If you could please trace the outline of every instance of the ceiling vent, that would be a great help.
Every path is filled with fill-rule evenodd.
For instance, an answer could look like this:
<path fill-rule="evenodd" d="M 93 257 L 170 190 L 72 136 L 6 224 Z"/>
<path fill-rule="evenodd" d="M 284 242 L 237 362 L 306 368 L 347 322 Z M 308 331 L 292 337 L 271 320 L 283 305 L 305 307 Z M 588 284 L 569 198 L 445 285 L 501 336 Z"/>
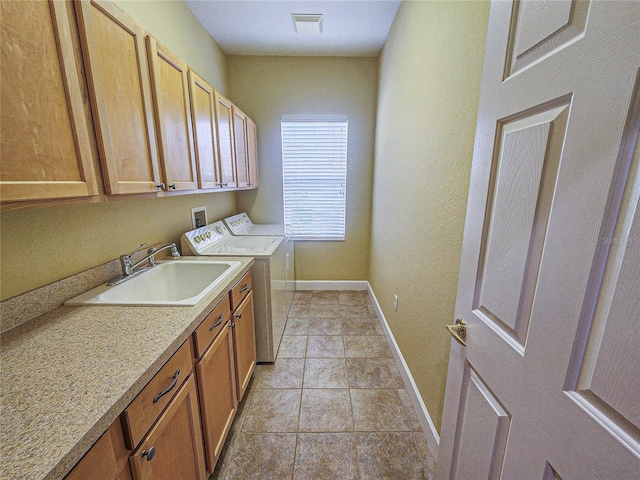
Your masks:
<path fill-rule="evenodd" d="M 322 14 L 291 14 L 292 18 L 295 32 L 302 34 L 317 34 L 322 33 L 323 29 Z"/>

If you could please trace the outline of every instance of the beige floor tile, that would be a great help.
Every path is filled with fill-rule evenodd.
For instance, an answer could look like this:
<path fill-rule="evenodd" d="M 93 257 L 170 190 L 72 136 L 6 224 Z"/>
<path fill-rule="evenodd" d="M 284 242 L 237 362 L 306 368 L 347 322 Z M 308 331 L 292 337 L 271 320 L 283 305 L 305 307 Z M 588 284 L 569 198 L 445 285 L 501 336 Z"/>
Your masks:
<path fill-rule="evenodd" d="M 314 318 L 309 320 L 309 335 L 342 335 L 342 321 L 334 318 Z"/>
<path fill-rule="evenodd" d="M 347 389 L 303 389 L 300 409 L 299 432 L 344 432 L 353 431 L 353 420 L 351 408 L 349 390 Z"/>
<path fill-rule="evenodd" d="M 294 475 L 294 480 L 322 480 L 326 479 L 347 480 L 355 480 L 359 478 L 358 471 L 356 443 L 353 433 L 302 433 L 298 434 Z"/>
<path fill-rule="evenodd" d="M 278 352 L 277 358 L 304 358 L 306 354 L 307 336 L 295 336 L 283 335 Z"/>
<path fill-rule="evenodd" d="M 285 328 L 284 335 L 308 335 L 309 331 L 309 318 L 302 318 L 288 317 Z"/>
<path fill-rule="evenodd" d="M 424 465 L 427 472 L 427 479 L 432 480 L 435 478 L 435 473 L 436 465 L 423 431 L 415 431 L 413 433 L 414 439 L 419 451 Z"/>
<path fill-rule="evenodd" d="M 419 480 L 428 478 L 428 474 L 411 432 L 403 433 L 385 432 L 383 433 L 361 433 L 356 435 L 360 476 L 361 480 L 377 479 L 404 479 Z"/>
<path fill-rule="evenodd" d="M 311 304 L 292 304 L 289 311 L 288 316 L 293 317 L 307 318 L 313 316 L 311 313 Z"/>
<path fill-rule="evenodd" d="M 359 292 L 361 291 L 355 292 L 349 291 L 347 292 L 341 292 L 338 294 L 339 304 L 344 305 L 355 305 L 363 307 L 364 310 L 366 310 L 367 300 L 369 296 L 366 291 Z"/>
<path fill-rule="evenodd" d="M 347 358 L 347 371 L 349 384 L 350 388 L 400 388 L 404 387 L 401 376 L 393 359 L 385 358 Z"/>
<path fill-rule="evenodd" d="M 403 389 L 398 389 L 398 394 L 405 408 L 406 413 L 410 428 L 413 431 L 417 431 L 422 432 L 422 428 L 415 410 L 406 389 L 402 388 Z"/>
<path fill-rule="evenodd" d="M 374 324 L 375 333 L 378 335 L 384 335 L 384 333 L 383 329 L 381 325 L 377 320 Z"/>
<path fill-rule="evenodd" d="M 307 304 L 311 303 L 312 293 L 311 291 L 296 291 L 294 295 L 293 302 L 293 304 Z"/>
<path fill-rule="evenodd" d="M 298 425 L 301 389 L 256 389 L 242 426 L 242 432 L 296 432 Z"/>
<path fill-rule="evenodd" d="M 344 348 L 342 336 L 308 336 L 307 353 L 307 357 L 312 358 L 344 358 Z"/>
<path fill-rule="evenodd" d="M 242 433 L 238 439 L 233 457 L 226 472 L 225 480 L 279 480 L 291 478 L 293 474 L 294 460 L 296 441 L 296 434 L 285 434 L 279 433 L 258 434 Z"/>
<path fill-rule="evenodd" d="M 378 335 L 375 325 L 369 318 L 347 317 L 343 317 L 341 322 L 342 326 L 342 335 L 354 335 L 361 336 L 359 335 L 371 336 Z"/>
<path fill-rule="evenodd" d="M 366 318 L 370 318 L 368 310 L 364 305 L 352 305 L 354 304 L 342 305 L 341 303 L 339 310 L 341 316 L 348 317 Z"/>
<path fill-rule="evenodd" d="M 255 383 L 255 388 L 259 389 L 266 388 L 301 388 L 304 368 L 304 358 L 278 358 L 274 364 L 270 365 L 262 365 L 261 371 Z"/>
<path fill-rule="evenodd" d="M 330 304 L 337 305 L 339 302 L 339 292 L 333 291 L 313 291 L 311 301 L 312 304 L 321 305 L 325 305 Z"/>
<path fill-rule="evenodd" d="M 343 336 L 346 357 L 355 358 L 390 358 L 392 355 L 385 338 L 375 335 L 376 336 L 368 336 L 352 335 L 352 336 Z"/>
<path fill-rule="evenodd" d="M 334 304 L 315 304 L 313 302 L 310 306 L 310 311 L 309 316 L 315 318 L 337 318 L 341 316 L 341 306 L 336 303 Z"/>
<path fill-rule="evenodd" d="M 394 431 L 410 431 L 409 425 L 406 419 L 406 413 L 396 389 L 350 389 L 353 412 L 355 431 L 376 431 L 381 432 L 385 431 L 389 432 Z"/>
<path fill-rule="evenodd" d="M 341 358 L 307 358 L 305 366 L 303 388 L 348 388 L 347 372 L 345 359 Z"/>

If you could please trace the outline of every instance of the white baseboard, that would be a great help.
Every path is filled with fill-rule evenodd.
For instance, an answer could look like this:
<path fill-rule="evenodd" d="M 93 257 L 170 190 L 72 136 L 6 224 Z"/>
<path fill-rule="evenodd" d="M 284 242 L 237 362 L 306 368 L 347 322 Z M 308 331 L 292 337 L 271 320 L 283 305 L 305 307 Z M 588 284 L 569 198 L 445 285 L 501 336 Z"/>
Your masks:
<path fill-rule="evenodd" d="M 300 291 L 321 290 L 344 291 L 352 290 L 365 291 L 369 289 L 368 281 L 295 281 L 295 289 Z"/>
<path fill-rule="evenodd" d="M 424 433 L 430 450 L 436 463 L 439 447 L 440 438 L 430 415 L 423 401 L 416 384 L 406 362 L 392 333 L 380 306 L 370 284 L 366 282 L 368 292 L 385 335 L 388 341 L 395 359 L 397 363 L 408 394 L 411 400 Z"/>

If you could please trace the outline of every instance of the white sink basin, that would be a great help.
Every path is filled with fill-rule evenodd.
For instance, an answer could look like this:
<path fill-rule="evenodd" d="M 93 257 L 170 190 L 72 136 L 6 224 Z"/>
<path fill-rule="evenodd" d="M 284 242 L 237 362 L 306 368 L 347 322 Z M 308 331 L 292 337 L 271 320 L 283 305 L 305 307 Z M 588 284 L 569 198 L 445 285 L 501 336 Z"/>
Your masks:
<path fill-rule="evenodd" d="M 166 261 L 117 285 L 111 286 L 104 284 L 67 301 L 64 305 L 90 305 L 165 306 L 192 306 L 196 304 L 240 265 L 239 261 L 216 261 L 179 259 Z"/>

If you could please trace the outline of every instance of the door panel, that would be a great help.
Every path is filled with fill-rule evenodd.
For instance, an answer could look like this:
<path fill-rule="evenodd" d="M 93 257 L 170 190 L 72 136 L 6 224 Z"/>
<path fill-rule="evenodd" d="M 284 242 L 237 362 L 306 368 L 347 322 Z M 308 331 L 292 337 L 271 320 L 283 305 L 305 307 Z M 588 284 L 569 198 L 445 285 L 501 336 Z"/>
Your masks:
<path fill-rule="evenodd" d="M 215 120 L 214 91 L 212 87 L 192 70 L 189 69 L 190 93 L 195 150 L 198 167 L 200 189 L 221 188 L 219 169 Z"/>
<path fill-rule="evenodd" d="M 523 354 L 546 230 L 566 127 L 569 104 L 548 108 L 536 108 L 517 116 L 513 119 L 499 122 L 490 186 L 492 199 L 491 206 L 487 211 L 487 225 L 484 230 L 482 273 L 479 277 L 476 307 L 502 333 L 513 338 L 517 343 L 516 349 Z"/>
<path fill-rule="evenodd" d="M 510 417 L 482 380 L 472 368 L 467 363 L 458 420 L 459 430 L 456 435 L 458 444 L 457 450 L 454 457 L 456 478 L 499 478 L 509 429 Z M 483 438 L 482 442 L 477 441 L 477 434 Z"/>
<path fill-rule="evenodd" d="M 640 381 L 637 372 L 640 365 L 640 300 L 640 233 L 638 156 L 640 52 L 640 4 L 636 2 L 565 2 L 492 2 L 455 315 L 467 321 L 467 348 L 452 342 L 437 473 L 441 479 L 491 478 L 518 479 L 636 478 L 640 468 Z M 492 439 L 502 413 L 510 419 L 505 449 Z M 473 451 L 488 442 L 491 450 L 476 455 L 476 461 L 467 463 L 462 449 Z M 487 405 L 498 404 L 502 409 L 490 410 Z M 499 458 L 503 458 L 501 473 L 496 465 Z"/>
<path fill-rule="evenodd" d="M 194 151 L 192 141 L 193 136 L 192 131 L 187 74 L 187 65 L 179 58 L 165 47 L 161 45 L 151 36 L 147 36 L 147 43 L 151 65 L 153 92 L 155 107 L 157 130 L 160 148 L 160 156 L 167 190 L 190 190 L 198 188 L 198 182 Z"/>
<path fill-rule="evenodd" d="M 50 2 L 41 0 L 26 2 L 0 2 L 0 21 L 1 51 L 0 76 L 1 91 L 0 102 L 0 140 L 2 156 L 0 163 L 0 202 L 73 197 L 90 197 L 98 194 L 86 116 L 83 107 L 81 66 L 75 58 L 69 9 L 73 10 L 71 2 Z"/>
<path fill-rule="evenodd" d="M 562 48 L 579 38 L 584 32 L 590 4 L 588 0 L 575 1 L 571 0 L 559 0 L 551 1 L 531 0 L 514 3 L 512 18 L 513 28 L 510 33 L 505 72 L 505 78 L 522 70 L 534 64 L 552 52 Z"/>
<path fill-rule="evenodd" d="M 220 160 L 220 181 L 224 187 L 236 187 L 235 153 L 233 148 L 234 142 L 234 137 L 232 107 L 231 102 L 215 90 L 215 106 L 217 135 L 219 148 L 218 148 Z"/>
<path fill-rule="evenodd" d="M 121 194 L 155 192 L 160 182 L 152 108 L 151 90 L 143 29 L 110 3 L 94 0 L 90 2 L 76 2 L 84 56 L 87 68 L 94 120 L 107 194 Z"/>

